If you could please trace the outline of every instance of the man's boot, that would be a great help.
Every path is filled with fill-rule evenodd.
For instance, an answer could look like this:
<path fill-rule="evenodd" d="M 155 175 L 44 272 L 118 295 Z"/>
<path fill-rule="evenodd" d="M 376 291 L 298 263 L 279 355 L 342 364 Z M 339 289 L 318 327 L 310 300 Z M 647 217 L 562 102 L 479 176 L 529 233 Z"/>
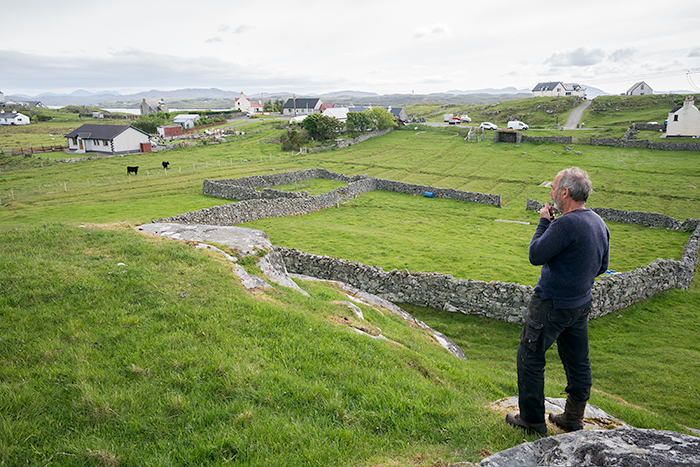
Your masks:
<path fill-rule="evenodd" d="M 521 419 L 520 414 L 508 413 L 506 417 L 506 422 L 512 425 L 522 428 L 531 433 L 535 433 L 541 436 L 547 436 L 547 428 L 546 423 L 538 424 L 530 424 Z"/>
<path fill-rule="evenodd" d="M 549 420 L 567 432 L 577 431 L 583 429 L 583 419 L 585 410 L 587 403 L 585 402 L 576 401 L 568 394 L 564 413 L 561 414 L 549 413 Z"/>

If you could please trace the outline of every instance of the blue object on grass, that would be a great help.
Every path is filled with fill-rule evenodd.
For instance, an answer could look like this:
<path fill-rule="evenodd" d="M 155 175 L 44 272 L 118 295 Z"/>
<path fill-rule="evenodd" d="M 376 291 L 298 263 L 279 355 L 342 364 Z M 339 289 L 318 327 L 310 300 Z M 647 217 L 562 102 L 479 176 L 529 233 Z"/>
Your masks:
<path fill-rule="evenodd" d="M 425 196 L 430 198 L 434 198 L 434 194 L 433 192 L 429 192 L 428 191 L 424 192 L 424 194 Z"/>

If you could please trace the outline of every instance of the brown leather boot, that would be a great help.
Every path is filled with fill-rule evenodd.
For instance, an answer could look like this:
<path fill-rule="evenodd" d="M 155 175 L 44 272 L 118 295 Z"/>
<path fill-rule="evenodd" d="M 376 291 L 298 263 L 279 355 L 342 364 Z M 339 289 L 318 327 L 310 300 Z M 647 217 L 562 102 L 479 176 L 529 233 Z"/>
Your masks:
<path fill-rule="evenodd" d="M 512 425 L 514 425 L 522 428 L 529 432 L 538 434 L 542 436 L 547 436 L 547 428 L 546 423 L 540 424 L 530 424 L 521 419 L 519 414 L 508 413 L 506 417 L 506 422 Z"/>
<path fill-rule="evenodd" d="M 549 420 L 567 432 L 577 431 L 583 429 L 583 419 L 585 410 L 587 403 L 585 402 L 576 401 L 568 394 L 564 413 L 561 414 L 549 413 Z"/>

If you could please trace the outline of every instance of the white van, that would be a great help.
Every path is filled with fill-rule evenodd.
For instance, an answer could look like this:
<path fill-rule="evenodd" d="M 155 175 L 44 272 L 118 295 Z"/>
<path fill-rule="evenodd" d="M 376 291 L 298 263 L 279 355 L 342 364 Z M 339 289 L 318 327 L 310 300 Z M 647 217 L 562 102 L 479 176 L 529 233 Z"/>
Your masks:
<path fill-rule="evenodd" d="M 510 129 L 521 130 L 525 130 L 529 129 L 528 125 L 520 121 L 516 120 L 512 121 L 508 121 L 507 128 Z"/>

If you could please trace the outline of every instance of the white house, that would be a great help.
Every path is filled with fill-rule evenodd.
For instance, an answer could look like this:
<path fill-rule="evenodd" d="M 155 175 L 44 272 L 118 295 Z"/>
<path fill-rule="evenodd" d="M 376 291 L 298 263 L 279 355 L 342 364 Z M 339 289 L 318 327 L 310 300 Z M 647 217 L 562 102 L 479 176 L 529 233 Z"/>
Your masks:
<path fill-rule="evenodd" d="M 669 113 L 666 132 L 667 137 L 687 137 L 691 136 L 700 137 L 700 110 L 695 106 L 693 96 L 687 96 L 682 106 L 676 107 Z"/>
<path fill-rule="evenodd" d="M 29 117 L 14 110 L 10 112 L 4 111 L 0 112 L 0 125 L 23 125 L 30 124 L 30 117 Z"/>
<path fill-rule="evenodd" d="M 192 128 L 195 126 L 196 121 L 200 120 L 200 116 L 196 114 L 181 114 L 176 116 L 173 120 L 174 123 L 181 125 L 183 129 Z"/>
<path fill-rule="evenodd" d="M 167 104 L 163 98 L 157 101 L 148 101 L 144 97 L 140 105 L 140 114 L 143 115 L 155 114 L 159 112 L 169 113 L 169 108 Z"/>
<path fill-rule="evenodd" d="M 256 102 L 251 102 L 251 99 L 246 98 L 243 92 L 241 92 L 239 97 L 235 99 L 235 110 L 239 110 L 244 113 L 251 114 L 258 112 L 262 112 L 262 104 L 260 101 Z"/>
<path fill-rule="evenodd" d="M 283 115 L 288 116 L 292 116 L 307 115 L 321 112 L 320 108 L 323 103 L 320 98 L 298 98 L 294 97 L 287 100 L 283 108 Z"/>
<path fill-rule="evenodd" d="M 560 82 L 546 82 L 538 83 L 532 91 L 533 97 L 568 97 L 573 96 L 584 97 L 586 96 L 585 89 L 577 83 L 565 83 L 558 81 Z"/>
<path fill-rule="evenodd" d="M 634 84 L 631 88 L 626 91 L 625 95 L 642 95 L 653 94 L 653 91 L 651 87 L 643 81 Z"/>
<path fill-rule="evenodd" d="M 79 153 L 97 153 L 116 154 L 135 153 L 142 152 L 142 144 L 147 144 L 150 150 L 150 135 L 130 125 L 118 125 L 84 124 L 75 130 L 65 135 L 69 146 L 69 150 Z"/>

